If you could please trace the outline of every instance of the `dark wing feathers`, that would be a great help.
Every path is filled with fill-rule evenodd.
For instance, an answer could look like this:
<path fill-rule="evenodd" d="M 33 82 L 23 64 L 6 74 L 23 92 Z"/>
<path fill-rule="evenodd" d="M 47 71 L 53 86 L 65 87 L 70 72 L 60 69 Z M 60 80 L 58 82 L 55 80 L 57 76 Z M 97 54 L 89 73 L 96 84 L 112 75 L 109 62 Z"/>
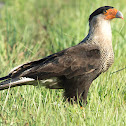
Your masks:
<path fill-rule="evenodd" d="M 38 67 L 44 65 L 44 64 L 50 62 L 48 61 L 52 61 L 50 60 L 55 57 L 55 54 L 54 54 L 52 55 L 51 55 L 42 59 L 30 62 L 24 64 L 19 66 L 20 67 L 17 67 L 12 70 L 11 71 L 10 73 L 11 77 L 15 77 L 20 76 L 20 74 L 29 69 L 33 68 L 37 66 Z"/>
<path fill-rule="evenodd" d="M 85 74 L 87 74 L 95 70 L 96 69 L 98 69 L 100 60 L 100 52 L 98 46 L 94 45 L 84 44 L 79 44 L 79 45 L 72 47 L 57 53 L 49 56 L 42 59 L 24 64 L 17 68 L 13 70 L 10 74 L 12 78 L 17 77 L 27 77 L 37 79 L 46 79 L 52 77 L 56 77 L 64 75 L 68 78 L 72 78 L 74 76 Z"/>

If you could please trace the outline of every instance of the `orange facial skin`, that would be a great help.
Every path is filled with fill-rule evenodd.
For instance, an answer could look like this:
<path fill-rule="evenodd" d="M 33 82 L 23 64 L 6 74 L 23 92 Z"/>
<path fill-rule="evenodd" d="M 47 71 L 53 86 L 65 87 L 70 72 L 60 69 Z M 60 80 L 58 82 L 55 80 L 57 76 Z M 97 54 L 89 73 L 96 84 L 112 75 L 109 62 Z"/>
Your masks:
<path fill-rule="evenodd" d="M 108 20 L 115 18 L 116 18 L 116 13 L 117 15 L 118 10 L 114 8 L 110 9 L 109 9 L 104 12 L 105 17 L 106 15 L 105 19 Z"/>

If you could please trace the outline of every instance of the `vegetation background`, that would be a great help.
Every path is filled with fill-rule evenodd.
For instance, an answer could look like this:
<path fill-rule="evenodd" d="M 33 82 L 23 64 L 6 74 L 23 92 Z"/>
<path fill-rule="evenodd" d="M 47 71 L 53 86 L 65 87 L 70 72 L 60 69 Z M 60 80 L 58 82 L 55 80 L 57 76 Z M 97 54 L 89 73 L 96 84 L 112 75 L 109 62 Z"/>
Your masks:
<path fill-rule="evenodd" d="M 9 125 L 17 126 L 15 125 L 28 126 L 71 126 L 86 126 L 84 125 L 93 126 L 109 126 L 107 125 L 116 126 L 122 126 L 126 125 L 126 69 L 116 73 L 111 73 L 125 67 L 126 67 L 126 18 L 126 1 L 124 0 L 117 1 L 113 0 L 87 0 L 25 0 L 1 0 L 0 5 L 0 77 L 6 75 L 12 68 L 25 62 L 42 58 L 48 55 L 69 47 L 74 45 L 78 43 L 87 35 L 89 27 L 88 24 L 88 18 L 91 13 L 96 9 L 101 6 L 110 5 L 114 7 L 122 12 L 124 16 L 124 20 L 114 19 L 111 23 L 112 27 L 113 41 L 113 47 L 115 55 L 115 62 L 111 68 L 105 73 L 95 80 L 91 86 L 88 95 L 88 104 L 82 109 L 77 105 L 73 106 L 64 101 L 64 99 L 62 96 L 64 90 L 52 90 L 46 89 L 42 87 L 26 86 L 19 87 L 13 88 L 9 90 L 0 91 L 0 125 Z"/>

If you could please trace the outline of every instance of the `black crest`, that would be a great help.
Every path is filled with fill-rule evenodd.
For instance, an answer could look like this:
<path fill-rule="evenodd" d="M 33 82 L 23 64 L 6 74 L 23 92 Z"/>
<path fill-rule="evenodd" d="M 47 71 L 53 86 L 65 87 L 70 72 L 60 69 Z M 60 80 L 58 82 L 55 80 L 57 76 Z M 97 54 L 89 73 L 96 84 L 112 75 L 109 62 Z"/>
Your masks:
<path fill-rule="evenodd" d="M 101 14 L 106 10 L 110 9 L 111 8 L 115 8 L 111 6 L 104 6 L 102 7 L 101 7 L 96 10 L 91 14 L 89 18 L 89 23 L 91 21 L 93 17 L 99 14 Z"/>

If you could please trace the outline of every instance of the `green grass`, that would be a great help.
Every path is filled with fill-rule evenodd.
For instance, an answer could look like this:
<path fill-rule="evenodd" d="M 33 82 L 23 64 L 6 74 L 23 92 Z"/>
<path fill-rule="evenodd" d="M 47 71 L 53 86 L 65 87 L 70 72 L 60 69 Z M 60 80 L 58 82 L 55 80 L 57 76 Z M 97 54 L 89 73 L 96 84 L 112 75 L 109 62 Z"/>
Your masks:
<path fill-rule="evenodd" d="M 92 83 L 88 95 L 88 103 L 84 109 L 80 109 L 79 105 L 71 105 L 66 102 L 62 96 L 64 90 L 51 90 L 41 87 L 25 86 L 13 88 L 9 90 L 0 91 L 0 125 L 17 125 L 26 126 L 30 125 L 35 126 L 77 126 L 86 126 L 84 125 L 93 126 L 93 125 L 100 126 L 121 126 L 126 125 L 126 69 L 119 72 L 112 74 L 111 73 L 126 66 L 126 25 L 125 14 L 126 16 L 125 0 L 121 0 L 118 2 L 114 0 L 109 1 L 93 0 L 89 1 L 83 0 L 66 0 L 62 1 L 56 0 L 40 0 L 6 0 L 2 0 L 5 1 L 5 6 L 0 9 L 1 18 L 0 19 L 0 76 L 4 76 L 14 67 L 21 64 L 31 60 L 35 60 L 46 56 L 53 53 L 74 45 L 78 43 L 87 35 L 88 31 L 88 18 L 91 13 L 97 8 L 101 6 L 108 5 L 113 6 L 122 12 L 124 16 L 124 20 L 114 19 L 111 23 L 112 27 L 113 39 L 113 47 L 115 54 L 115 62 L 111 68 L 105 73 L 104 73 Z"/>

